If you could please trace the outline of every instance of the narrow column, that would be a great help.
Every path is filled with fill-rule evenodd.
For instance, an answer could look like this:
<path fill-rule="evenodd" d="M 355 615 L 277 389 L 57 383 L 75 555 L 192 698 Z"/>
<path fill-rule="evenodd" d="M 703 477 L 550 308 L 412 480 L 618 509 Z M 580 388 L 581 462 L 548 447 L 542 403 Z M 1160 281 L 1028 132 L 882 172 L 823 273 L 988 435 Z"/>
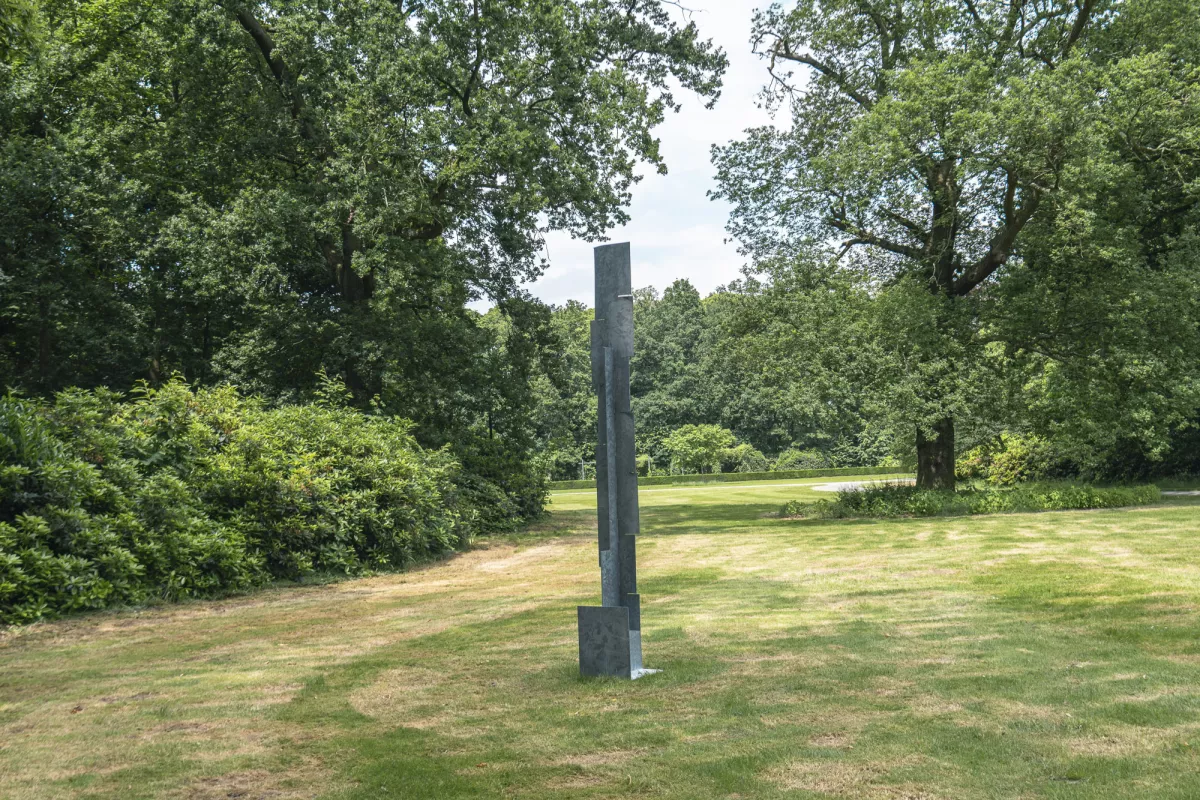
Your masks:
<path fill-rule="evenodd" d="M 579 642 L 581 671 L 587 675 L 610 675 L 634 679 L 655 671 L 642 669 L 639 597 L 636 584 L 636 536 L 639 531 L 635 439 L 633 417 L 630 402 L 630 362 L 633 352 L 633 310 L 629 243 L 597 247 L 595 253 L 596 316 L 591 328 L 592 383 L 598 399 L 596 460 L 599 563 L 601 574 L 601 607 L 579 606 Z"/>

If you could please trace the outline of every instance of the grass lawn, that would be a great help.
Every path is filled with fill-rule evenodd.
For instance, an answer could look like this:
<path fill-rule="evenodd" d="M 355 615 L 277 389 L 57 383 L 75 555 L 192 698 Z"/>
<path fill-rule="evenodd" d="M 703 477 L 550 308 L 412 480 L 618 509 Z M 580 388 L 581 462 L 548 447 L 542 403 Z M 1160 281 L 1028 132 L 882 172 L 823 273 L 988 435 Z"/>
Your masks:
<path fill-rule="evenodd" d="M 789 521 L 765 516 L 790 499 L 821 497 L 804 486 L 838 481 L 826 478 L 776 484 L 655 487 L 644 491 L 639 563 L 647 665 L 665 671 L 633 683 L 578 678 L 574 606 L 599 602 L 592 491 L 557 494 L 551 520 L 528 533 L 413 572 L 324 586 L 283 588 L 225 601 L 96 615 L 9 631 L 0 640 L 0 797 L 5 798 L 624 798 L 1140 798 L 1200 798 L 1200 497 L 1169 498 L 1152 508 L 870 522 Z"/>

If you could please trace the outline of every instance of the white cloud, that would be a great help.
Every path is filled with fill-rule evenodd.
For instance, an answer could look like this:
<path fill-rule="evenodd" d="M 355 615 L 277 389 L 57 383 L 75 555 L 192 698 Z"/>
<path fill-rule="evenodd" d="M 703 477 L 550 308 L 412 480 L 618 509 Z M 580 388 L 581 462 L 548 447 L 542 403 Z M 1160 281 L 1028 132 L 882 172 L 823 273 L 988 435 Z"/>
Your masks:
<path fill-rule="evenodd" d="M 694 18 L 702 34 L 724 48 L 730 59 L 721 99 L 713 110 L 706 110 L 693 95 L 677 94 L 684 107 L 679 114 L 671 115 L 656 132 L 662 141 L 661 151 L 670 171 L 665 177 L 652 173 L 634 188 L 629 224 L 609 233 L 609 242 L 631 242 L 634 287 L 653 286 L 661 290 L 678 278 L 687 278 L 704 294 L 740 276 L 743 259 L 725 231 L 729 210 L 726 204 L 709 200 L 706 193 L 714 186 L 710 146 L 739 138 L 745 129 L 770 122 L 767 112 L 757 107 L 756 97 L 766 78 L 765 65 L 749 51 L 750 25 L 754 10 L 766 4 L 758 0 L 692 0 L 687 5 L 696 9 Z M 546 236 L 550 265 L 543 277 L 525 288 L 544 301 L 559 304 L 573 298 L 591 305 L 593 298 L 592 243 L 572 240 L 567 233 L 552 233 Z"/>

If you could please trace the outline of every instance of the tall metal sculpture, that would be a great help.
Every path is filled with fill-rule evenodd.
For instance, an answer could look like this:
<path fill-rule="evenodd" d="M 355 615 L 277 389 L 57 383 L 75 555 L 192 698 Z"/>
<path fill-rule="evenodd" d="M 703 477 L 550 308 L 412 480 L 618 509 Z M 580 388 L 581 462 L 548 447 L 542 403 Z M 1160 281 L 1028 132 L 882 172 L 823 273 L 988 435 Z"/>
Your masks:
<path fill-rule="evenodd" d="M 596 453 L 597 496 L 602 605 L 578 607 L 579 656 L 581 673 L 593 676 L 610 676 L 634 679 L 656 671 L 642 668 L 640 603 L 636 583 L 636 537 L 639 525 L 634 425 L 630 402 L 630 360 L 633 353 L 633 306 L 629 243 L 602 246 L 595 249 L 595 319 L 591 325 L 591 351 L 592 383 L 598 397 L 598 435 Z"/>

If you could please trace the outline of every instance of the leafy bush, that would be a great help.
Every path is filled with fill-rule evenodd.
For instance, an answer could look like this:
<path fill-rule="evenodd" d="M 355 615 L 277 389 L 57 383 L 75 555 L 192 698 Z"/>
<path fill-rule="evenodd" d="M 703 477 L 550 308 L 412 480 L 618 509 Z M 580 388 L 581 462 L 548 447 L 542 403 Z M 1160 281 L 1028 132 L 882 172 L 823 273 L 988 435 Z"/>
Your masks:
<path fill-rule="evenodd" d="M 1034 435 L 1003 434 L 995 442 L 972 449 L 957 460 L 956 471 L 958 478 L 967 480 L 980 479 L 994 486 L 1013 486 L 1027 481 L 1044 479 L 1050 472 L 1054 459 L 1051 446 L 1046 440 Z"/>
<path fill-rule="evenodd" d="M 664 448 L 670 453 L 673 463 L 673 472 L 690 473 L 720 472 L 722 454 L 736 442 L 732 432 L 719 426 L 710 424 L 685 425 L 670 433 L 663 441 Z"/>
<path fill-rule="evenodd" d="M 779 455 L 771 467 L 771 471 L 783 471 L 803 469 L 819 469 L 830 466 L 824 454 L 816 450 L 788 449 Z"/>
<path fill-rule="evenodd" d="M 1156 486 L 1101 487 L 1079 484 L 1046 482 L 1025 484 L 1014 488 L 983 487 L 950 491 L 921 489 L 913 486 L 877 485 L 839 492 L 835 501 L 822 500 L 812 503 L 789 502 L 782 510 L 783 516 L 831 519 L 984 514 L 988 513 L 1107 508 L 1143 505 L 1157 502 L 1162 494 Z"/>
<path fill-rule="evenodd" d="M 297 406 L 270 409 L 227 388 L 196 391 L 177 380 L 157 390 L 141 389 L 129 403 L 108 391 L 60 393 L 53 404 L 9 396 L 0 399 L 0 621 L 21 622 L 77 610 L 236 591 L 276 578 L 299 578 L 314 572 L 348 574 L 401 565 L 460 546 L 483 525 L 474 503 L 486 500 L 479 488 L 461 484 L 462 470 L 448 450 L 424 451 L 411 436 L 409 423 L 335 407 Z M 544 476 L 531 492 L 518 486 L 512 496 L 535 497 Z M 517 503 L 515 508 L 489 513 L 528 513 Z"/>
<path fill-rule="evenodd" d="M 523 523 L 543 515 L 550 491 L 544 463 L 529 459 L 527 454 L 508 446 L 498 437 L 477 435 L 456 444 L 453 452 L 461 462 L 461 468 L 455 480 L 464 505 L 472 509 L 476 516 L 474 524 L 476 532 L 483 534 L 500 533 L 513 530 Z"/>
<path fill-rule="evenodd" d="M 724 450 L 721 455 L 721 473 L 743 473 L 762 472 L 768 470 L 770 463 L 766 456 L 760 451 L 746 442 Z"/>
<path fill-rule="evenodd" d="M 579 480 L 581 473 L 581 461 L 584 461 L 583 470 L 583 475 L 594 475 L 595 468 L 591 453 L 587 453 L 587 458 L 583 457 L 579 448 L 574 447 L 563 449 L 552 446 L 543 451 L 543 455 L 546 471 L 552 480 Z"/>
<path fill-rule="evenodd" d="M 309 406 L 294 406 L 271 410 L 254 409 L 227 443 L 204 466 L 200 490 L 213 513 L 252 543 L 273 576 L 295 579 L 314 572 L 350 574 L 401 565 L 456 548 L 468 536 L 474 514 L 464 521 L 453 507 L 453 479 L 459 466 L 447 451 L 422 451 L 411 437 L 409 423 L 344 410 Z"/>
<path fill-rule="evenodd" d="M 238 532 L 222 526 L 204 512 L 192 488 L 158 461 L 121 453 L 122 438 L 105 411 L 114 407 L 112 395 L 71 393 L 61 398 L 65 418 L 91 417 L 105 424 L 86 430 L 69 446 L 49 409 L 39 403 L 10 396 L 0 399 L 0 558 L 0 621 L 23 622 L 66 612 L 142 602 L 152 597 L 174 598 L 241 589 L 266 579 L 261 561 Z"/>

